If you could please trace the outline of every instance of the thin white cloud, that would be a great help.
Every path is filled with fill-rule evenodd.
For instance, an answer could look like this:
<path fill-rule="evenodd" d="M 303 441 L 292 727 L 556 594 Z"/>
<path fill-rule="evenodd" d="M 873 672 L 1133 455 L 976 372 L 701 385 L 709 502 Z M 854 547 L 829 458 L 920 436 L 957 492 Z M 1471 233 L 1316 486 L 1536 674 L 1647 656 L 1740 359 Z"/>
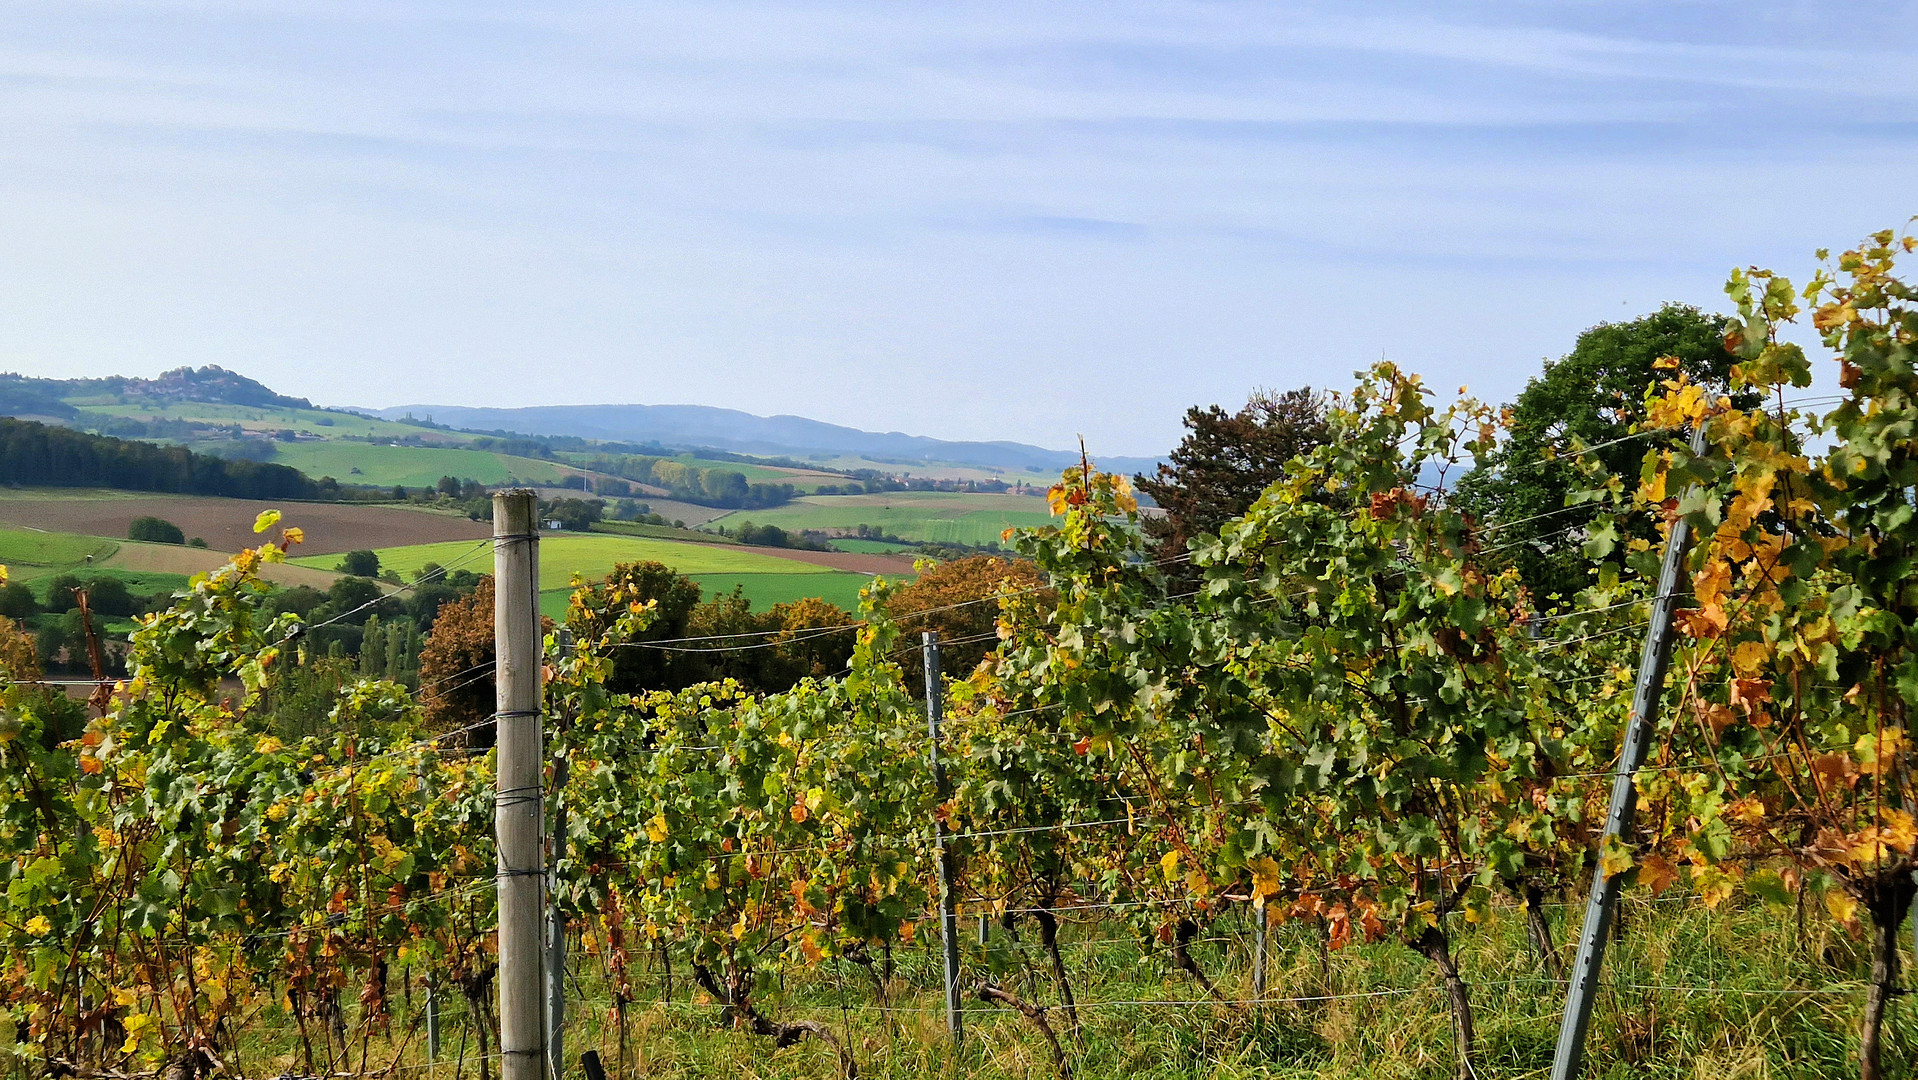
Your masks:
<path fill-rule="evenodd" d="M 1110 2 L 1059 4 L 670 3 L 649 5 L 388 3 L 15 5 L 0 20 L 0 227 L 14 241 L 0 271 L 0 368 L 108 372 L 217 361 L 325 401 L 699 401 L 954 437 L 1020 438 L 1062 445 L 1078 432 L 1122 453 L 1163 450 L 1185 402 L 1234 398 L 1253 385 L 1327 380 L 1386 351 L 1446 382 L 1506 393 L 1583 326 L 1679 297 L 1709 304 L 1728 265 L 1791 259 L 1907 216 L 1914 158 L 1911 16 L 1890 9 L 1835 28 L 1807 9 L 1721 4 L 1332 5 Z M 1839 159 L 1855 196 L 1838 205 L 1776 194 L 1814 190 Z M 527 365 L 564 378 L 520 379 Z"/>

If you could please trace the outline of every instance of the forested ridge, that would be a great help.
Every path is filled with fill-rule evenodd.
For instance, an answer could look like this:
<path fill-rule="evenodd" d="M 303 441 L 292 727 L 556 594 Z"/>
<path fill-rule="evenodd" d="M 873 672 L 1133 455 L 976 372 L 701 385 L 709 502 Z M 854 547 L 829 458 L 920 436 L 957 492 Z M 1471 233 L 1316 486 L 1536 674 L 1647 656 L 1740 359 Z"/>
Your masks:
<path fill-rule="evenodd" d="M 224 459 L 196 453 L 186 448 L 91 434 L 33 421 L 0 417 L 0 483 L 28 486 L 89 487 L 262 499 L 310 499 L 320 495 L 319 484 L 296 469 L 278 464 Z"/>

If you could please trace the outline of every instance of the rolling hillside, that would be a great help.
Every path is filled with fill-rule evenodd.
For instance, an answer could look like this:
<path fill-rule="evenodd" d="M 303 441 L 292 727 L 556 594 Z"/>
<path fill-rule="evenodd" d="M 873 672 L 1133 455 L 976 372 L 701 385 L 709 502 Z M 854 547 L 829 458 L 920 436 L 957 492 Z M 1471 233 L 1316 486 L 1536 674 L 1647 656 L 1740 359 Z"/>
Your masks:
<path fill-rule="evenodd" d="M 750 511 L 738 511 L 717 520 L 716 524 L 730 528 L 745 522 L 776 525 L 786 530 L 851 531 L 863 523 L 904 539 L 980 546 L 999 542 L 1006 528 L 1040 526 L 1051 520 L 1044 501 L 1030 496 L 926 492 L 894 492 L 885 494 L 805 497 L 779 507 Z"/>

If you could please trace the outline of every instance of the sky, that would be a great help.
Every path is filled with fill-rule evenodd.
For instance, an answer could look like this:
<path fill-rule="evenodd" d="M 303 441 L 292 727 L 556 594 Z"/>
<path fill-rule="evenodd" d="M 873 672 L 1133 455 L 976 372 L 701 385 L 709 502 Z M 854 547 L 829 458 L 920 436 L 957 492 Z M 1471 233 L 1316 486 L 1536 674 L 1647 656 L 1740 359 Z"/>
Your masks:
<path fill-rule="evenodd" d="M 113 3 L 10 1 L 0 16 L 0 368 L 38 376 L 149 375 L 184 364 L 220 364 L 325 405 L 704 403 L 950 439 L 1007 439 L 1121 455 L 1158 455 L 1177 442 L 1186 405 L 1242 402 L 1253 388 L 1349 387 L 1354 370 L 1389 357 L 1439 387 L 1506 401 L 1584 328 L 1679 301 L 1719 310 L 1729 270 L 1756 263 L 1802 279 L 1822 246 L 1838 250 L 1918 214 L 1918 5 L 1610 0 L 1586 3 L 1033 3 L 465 2 Z"/>

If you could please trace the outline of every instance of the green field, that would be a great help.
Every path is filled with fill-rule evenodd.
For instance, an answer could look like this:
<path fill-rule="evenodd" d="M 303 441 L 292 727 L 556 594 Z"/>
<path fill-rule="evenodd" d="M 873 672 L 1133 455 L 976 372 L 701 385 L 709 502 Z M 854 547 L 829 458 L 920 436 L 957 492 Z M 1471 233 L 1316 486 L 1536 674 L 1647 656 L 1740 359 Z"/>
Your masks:
<path fill-rule="evenodd" d="M 821 573 L 780 573 L 696 574 L 688 575 L 702 588 L 702 599 L 708 599 L 731 592 L 735 586 L 740 587 L 755 611 L 763 611 L 776 604 L 816 597 L 826 600 L 847 611 L 857 611 L 860 590 L 872 580 L 869 575 L 832 571 Z M 571 588 L 543 588 L 540 594 L 541 614 L 562 621 L 567 611 L 571 594 Z"/>
<path fill-rule="evenodd" d="M 494 486 L 513 480 L 539 484 L 557 484 L 570 471 L 557 463 L 474 450 L 436 447 L 388 446 L 351 442 L 276 443 L 275 463 L 289 465 L 315 478 L 331 476 L 342 483 L 383 486 L 431 487 L 443 476 L 474 480 Z"/>
<path fill-rule="evenodd" d="M 755 524 L 772 524 L 788 530 L 849 530 L 861 524 L 877 526 L 887 533 L 911 540 L 953 543 L 977 546 L 999 542 L 1005 528 L 1041 526 L 1051 520 L 1042 499 L 1025 496 L 936 492 L 897 492 L 880 494 L 841 496 L 810 496 L 770 509 L 734 512 L 718 520 L 730 529 L 748 520 Z"/>
<path fill-rule="evenodd" d="M 623 521 L 602 521 L 593 526 L 592 532 L 618 535 L 725 545 L 737 544 L 736 540 L 713 533 L 678 528 L 670 525 L 656 525 Z"/>
<path fill-rule="evenodd" d="M 869 554 L 909 554 L 914 550 L 911 546 L 884 541 L 846 537 L 833 539 L 830 546 L 837 550 L 850 553 Z"/>
<path fill-rule="evenodd" d="M 540 589 L 547 590 L 565 589 L 575 573 L 591 581 L 606 576 L 616 564 L 658 560 L 685 575 L 726 574 L 777 576 L 824 576 L 836 573 L 828 568 L 778 558 L 737 546 L 683 543 L 653 539 L 602 534 L 546 534 L 540 542 Z M 425 564 L 436 563 L 451 570 L 457 565 L 488 573 L 493 559 L 486 543 L 454 541 L 379 550 L 382 570 L 393 569 L 409 580 Z M 332 571 L 340 561 L 339 555 L 324 555 L 291 560 L 297 565 Z"/>
<path fill-rule="evenodd" d="M 144 420 L 168 419 L 239 425 L 249 431 L 266 432 L 287 429 L 317 434 L 334 439 L 348 435 L 402 438 L 412 435 L 453 443 L 469 442 L 473 436 L 376 418 L 311 409 L 265 406 L 249 406 L 187 401 L 124 404 L 112 403 L 91 404 L 84 399 L 69 400 L 84 413 Z"/>
<path fill-rule="evenodd" d="M 666 460 L 701 469 L 715 469 L 740 473 L 751 483 L 792 483 L 808 490 L 820 483 L 838 484 L 847 482 L 847 478 L 828 473 L 820 473 L 792 468 L 703 458 L 688 454 L 667 456 Z M 610 456 L 588 452 L 569 452 L 557 455 L 568 462 L 577 465 L 582 465 L 596 457 Z"/>
<path fill-rule="evenodd" d="M 26 581 L 87 564 L 90 555 L 94 563 L 102 562 L 120 548 L 118 542 L 95 537 L 20 529 L 0 529 L 0 564 L 8 567 L 11 579 Z"/>
<path fill-rule="evenodd" d="M 707 598 L 729 592 L 737 585 L 752 602 L 756 610 L 762 610 L 775 604 L 813 597 L 821 598 L 849 611 L 857 609 L 860 590 L 872 580 L 871 575 L 834 571 L 821 574 L 697 574 L 692 576 L 701 586 Z"/>
<path fill-rule="evenodd" d="M 126 584 L 129 592 L 137 596 L 184 591 L 189 585 L 188 575 L 151 571 L 138 571 L 115 567 L 90 567 L 84 569 L 69 567 L 59 571 L 50 572 L 31 582 L 36 599 L 44 603 L 53 580 L 63 572 L 72 572 L 84 580 L 109 577 L 118 579 Z"/>

